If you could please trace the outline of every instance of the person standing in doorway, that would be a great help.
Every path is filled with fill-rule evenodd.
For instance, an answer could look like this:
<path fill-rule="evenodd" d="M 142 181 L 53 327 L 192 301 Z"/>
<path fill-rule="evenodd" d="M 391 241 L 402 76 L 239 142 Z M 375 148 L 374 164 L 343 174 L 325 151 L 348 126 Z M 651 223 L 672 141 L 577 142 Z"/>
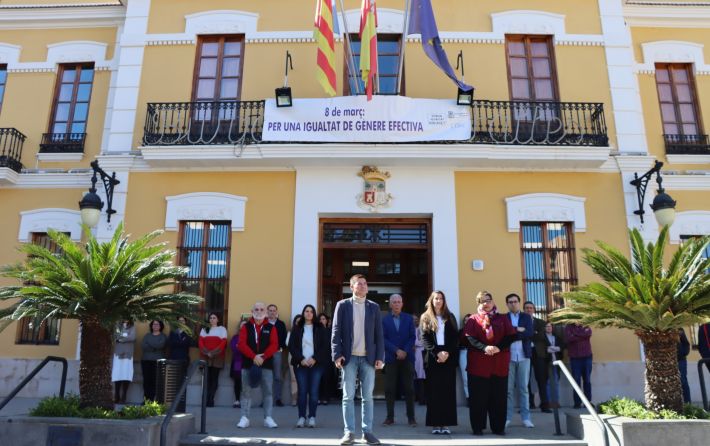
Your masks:
<path fill-rule="evenodd" d="M 278 308 L 274 303 L 267 306 L 268 319 L 269 323 L 273 325 L 276 329 L 278 337 L 278 349 L 273 356 L 273 386 L 274 404 L 279 407 L 285 406 L 284 405 L 281 400 L 282 396 L 283 378 L 282 357 L 283 351 L 286 346 L 287 329 L 285 323 L 279 319 Z"/>
<path fill-rule="evenodd" d="M 165 358 L 165 350 L 167 342 L 167 336 L 163 334 L 164 322 L 157 320 L 152 320 L 149 325 L 150 332 L 145 335 L 142 340 L 142 351 L 141 366 L 143 378 L 144 401 L 154 401 L 156 397 L 157 365 L 157 361 Z"/>
<path fill-rule="evenodd" d="M 687 375 L 687 357 L 690 352 L 690 344 L 683 328 L 679 328 L 679 341 L 677 347 L 677 357 L 684 403 L 690 403 L 691 401 L 690 390 Z"/>
<path fill-rule="evenodd" d="M 710 323 L 707 323 L 700 326 L 698 330 L 698 349 L 700 354 L 703 359 L 710 359 Z M 710 370 L 710 362 L 706 362 L 705 364 L 709 372 Z"/>
<path fill-rule="evenodd" d="M 133 378 L 134 371 L 133 364 L 133 358 L 136 335 L 135 327 L 132 320 L 123 320 L 121 324 L 116 328 L 114 335 L 115 342 L 112 366 L 112 382 L 114 382 L 115 390 L 114 402 L 125 404 L 129 386 Z"/>
<path fill-rule="evenodd" d="M 533 335 L 532 340 L 533 346 L 531 356 L 531 371 L 534 375 L 538 390 L 540 401 L 540 408 L 542 412 L 548 413 L 552 412 L 549 406 L 549 396 L 547 390 L 547 380 L 548 378 L 547 361 L 538 354 L 539 351 L 545 351 L 545 328 L 546 322 L 542 319 L 535 317 L 536 307 L 532 301 L 526 301 L 523 306 L 523 311 L 533 319 Z M 535 408 L 535 400 L 530 378 L 528 387 L 529 395 L 529 405 L 530 409 Z"/>
<path fill-rule="evenodd" d="M 351 298 L 342 300 L 337 303 L 334 313 L 331 340 L 332 357 L 336 367 L 343 371 L 343 389 L 342 406 L 344 425 L 344 434 L 340 441 L 340 445 L 352 445 L 355 441 L 355 423 L 354 400 L 356 379 L 360 380 L 362 401 L 361 405 L 362 415 L 362 440 L 368 444 L 381 444 L 372 432 L 373 422 L 373 395 L 375 370 L 384 368 L 384 340 L 379 305 L 367 298 L 368 287 L 365 277 L 359 273 L 350 278 L 350 287 L 353 293 Z"/>
<path fill-rule="evenodd" d="M 415 329 L 412 316 L 402 311 L 403 301 L 402 295 L 394 294 L 389 297 L 389 305 L 391 312 L 382 319 L 385 350 L 385 392 L 387 412 L 383 425 L 387 426 L 394 424 L 394 407 L 396 396 L 401 385 L 404 391 L 407 417 L 409 426 L 417 427 L 414 410 L 414 392 L 413 388 L 414 370 L 414 359 Z"/>
<path fill-rule="evenodd" d="M 512 293 L 506 296 L 506 303 L 509 311 L 507 317 L 517 332 L 516 339 L 510 346 L 510 364 L 508 378 L 508 396 L 506 422 L 506 427 L 512 420 L 517 394 L 521 418 L 524 426 L 528 428 L 535 427 L 530 418 L 528 386 L 530 375 L 530 360 L 532 353 L 533 319 L 521 311 L 521 300 L 517 294 Z"/>
<path fill-rule="evenodd" d="M 570 359 L 571 373 L 574 379 L 582 388 L 586 398 L 591 402 L 591 375 L 593 360 L 591 343 L 592 329 L 588 327 L 577 324 L 570 324 L 565 327 L 565 341 Z M 581 400 L 575 391 L 573 392 L 574 408 L 577 409 L 581 408 L 582 404 Z"/>
<path fill-rule="evenodd" d="M 241 418 L 236 427 L 243 429 L 250 426 L 249 418 L 252 404 L 252 389 L 260 387 L 261 389 L 264 414 L 264 427 L 273 428 L 279 427 L 272 417 L 273 401 L 273 355 L 279 349 L 278 336 L 274 325 L 270 324 L 266 316 L 267 306 L 262 302 L 256 302 L 252 308 L 252 317 L 240 328 L 238 347 L 242 355 L 242 369 Z"/>
<path fill-rule="evenodd" d="M 459 331 L 460 342 L 459 349 L 459 356 L 458 361 L 459 367 L 459 371 L 462 381 L 462 385 L 464 392 L 465 399 L 468 406 L 469 399 L 469 395 L 467 381 L 468 342 L 465 337 L 464 333 L 464 329 L 468 320 L 472 315 L 468 313 L 464 315 Z"/>

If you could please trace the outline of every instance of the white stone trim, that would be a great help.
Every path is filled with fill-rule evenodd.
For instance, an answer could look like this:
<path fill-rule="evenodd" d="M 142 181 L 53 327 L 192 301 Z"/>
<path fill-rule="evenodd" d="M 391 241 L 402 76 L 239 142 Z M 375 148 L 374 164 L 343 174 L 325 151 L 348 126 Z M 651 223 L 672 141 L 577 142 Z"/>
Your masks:
<path fill-rule="evenodd" d="M 9 66 L 7 67 L 16 65 L 19 61 L 21 50 L 21 46 L 5 43 L 0 43 L 0 63 L 6 64 Z"/>
<path fill-rule="evenodd" d="M 670 2 L 655 4 L 649 4 L 646 2 L 635 4 L 631 2 L 626 2 L 623 6 L 623 11 L 625 19 L 629 26 L 636 27 L 677 28 L 710 28 L 710 4 L 705 4 L 697 2 L 688 2 L 685 4 L 678 2 Z"/>
<path fill-rule="evenodd" d="M 245 206 L 248 198 L 229 194 L 213 192 L 196 192 L 166 197 L 167 204 L 165 222 L 165 231 L 178 231 L 180 220 L 230 220 L 232 231 L 244 231 L 245 225 Z"/>
<path fill-rule="evenodd" d="M 91 174 L 83 172 L 34 172 L 30 173 L 24 172 L 20 174 L 14 173 L 9 179 L 14 181 L 14 183 L 10 181 L 0 182 L 0 187 L 23 189 L 55 189 L 59 188 L 64 189 L 81 189 L 84 193 L 90 186 Z M 77 195 L 77 201 L 81 197 Z"/>
<path fill-rule="evenodd" d="M 185 35 L 192 36 L 210 34 L 241 34 L 250 35 L 256 33 L 259 14 L 244 11 L 232 10 L 213 10 L 209 11 L 203 11 L 185 16 Z"/>
<path fill-rule="evenodd" d="M 62 232 L 69 232 L 71 240 L 76 241 L 81 241 L 81 212 L 77 210 L 66 209 L 62 208 L 44 208 L 20 212 L 20 223 L 19 227 L 18 240 L 23 243 L 32 241 L 31 233 L 36 232 L 47 232 L 49 228 Z"/>
<path fill-rule="evenodd" d="M 701 236 L 710 235 L 710 211 L 696 210 L 676 213 L 675 220 L 669 231 L 670 242 L 673 244 L 680 244 L 682 235 L 688 235 Z"/>
<path fill-rule="evenodd" d="M 45 162 L 53 162 L 76 161 L 81 161 L 84 155 L 83 152 L 71 153 L 44 153 L 38 152 L 36 155 L 37 160 Z"/>
<path fill-rule="evenodd" d="M 587 198 L 553 193 L 532 193 L 505 198 L 506 204 L 508 232 L 520 232 L 520 222 L 530 221 L 551 222 L 574 222 L 574 232 L 586 232 L 586 217 L 584 205 Z"/>
<path fill-rule="evenodd" d="M 532 10 L 510 10 L 497 13 L 492 13 L 491 18 L 493 33 L 501 35 L 510 34 L 538 34 L 560 36 L 566 34 L 565 29 L 565 16 L 549 12 Z"/>
<path fill-rule="evenodd" d="M 680 190 L 703 191 L 710 191 L 710 174 L 675 174 L 667 171 L 663 176 L 663 185 L 666 190 Z"/>
<path fill-rule="evenodd" d="M 19 178 L 19 173 L 7 167 L 0 167 L 0 186 L 12 185 L 16 184 Z"/>
<path fill-rule="evenodd" d="M 45 5 L 23 5 L 19 7 L 15 5 L 0 5 L 0 30 L 37 29 L 61 29 L 94 28 L 116 26 L 122 23 L 125 17 L 126 6 L 117 3 L 108 5 L 100 4 Z"/>
<path fill-rule="evenodd" d="M 692 63 L 696 74 L 710 74 L 710 66 L 705 63 L 703 51 L 704 45 L 699 43 L 683 41 L 666 40 L 642 43 L 643 60 L 643 64 L 637 64 L 635 68 L 637 72 L 644 73 L 655 73 L 655 63 Z"/>
<path fill-rule="evenodd" d="M 710 154 L 706 155 L 671 155 L 667 154 L 666 157 L 667 161 L 671 164 L 710 164 Z"/>
<path fill-rule="evenodd" d="M 377 8 L 377 33 L 384 33 L 402 34 L 404 23 L 404 11 L 399 9 L 383 8 Z M 342 15 L 347 24 L 347 28 L 350 33 L 356 33 L 360 27 L 360 9 L 348 9 Z M 346 32 L 341 20 L 339 26 L 341 33 Z"/>
<path fill-rule="evenodd" d="M 98 64 L 106 62 L 106 52 L 108 44 L 100 42 L 90 41 L 67 41 L 47 45 L 47 62 L 53 64 L 72 62 L 84 62 L 93 61 Z"/>

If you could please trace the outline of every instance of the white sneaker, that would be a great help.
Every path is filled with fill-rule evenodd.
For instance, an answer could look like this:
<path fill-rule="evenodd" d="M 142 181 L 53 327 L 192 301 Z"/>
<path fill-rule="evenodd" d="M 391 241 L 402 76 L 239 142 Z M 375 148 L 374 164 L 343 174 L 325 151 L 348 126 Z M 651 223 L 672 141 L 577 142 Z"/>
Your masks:
<path fill-rule="evenodd" d="M 240 420 L 237 425 L 238 428 L 242 429 L 246 428 L 250 426 L 250 422 L 248 418 L 246 416 L 242 416 Z"/>
<path fill-rule="evenodd" d="M 511 423 L 511 421 L 510 420 L 506 420 L 505 424 L 505 428 L 508 428 Z"/>
<path fill-rule="evenodd" d="M 533 428 L 535 427 L 531 420 L 527 419 L 525 420 L 523 420 L 523 425 L 527 428 Z"/>
<path fill-rule="evenodd" d="M 315 428 L 316 426 L 316 422 L 315 417 L 310 417 L 308 420 L 308 427 L 311 428 Z"/>
<path fill-rule="evenodd" d="M 306 421 L 304 417 L 299 417 L 299 418 L 296 424 L 296 428 L 302 428 L 306 425 L 305 424 Z M 265 423 L 266 425 L 266 422 Z"/>
<path fill-rule="evenodd" d="M 274 421 L 272 417 L 265 417 L 264 420 L 264 427 L 271 428 L 277 428 L 278 426 L 276 422 Z"/>

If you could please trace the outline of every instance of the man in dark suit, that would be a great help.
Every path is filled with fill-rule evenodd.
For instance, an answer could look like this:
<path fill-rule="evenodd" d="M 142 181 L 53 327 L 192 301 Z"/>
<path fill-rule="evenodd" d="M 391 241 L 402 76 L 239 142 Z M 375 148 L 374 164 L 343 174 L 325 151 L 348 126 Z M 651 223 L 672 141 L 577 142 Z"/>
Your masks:
<path fill-rule="evenodd" d="M 382 425 L 394 425 L 394 405 L 400 384 L 405 392 L 406 410 L 409 426 L 417 427 L 414 410 L 413 372 L 414 368 L 414 355 L 415 329 L 412 316 L 402 312 L 403 302 L 402 295 L 394 294 L 389 297 L 389 304 L 391 312 L 382 319 L 385 350 L 385 393 L 387 409 L 387 416 Z"/>
<path fill-rule="evenodd" d="M 372 432 L 373 422 L 373 392 L 376 369 L 382 369 L 384 365 L 384 342 L 379 304 L 367 299 L 367 282 L 364 276 L 358 274 L 351 277 L 350 286 L 354 296 L 338 302 L 334 312 L 331 341 L 332 357 L 335 364 L 343 372 L 343 405 L 344 435 L 341 440 L 340 445 L 349 445 L 355 442 L 355 423 L 354 400 L 356 379 L 360 379 L 362 400 L 362 441 L 371 444 L 381 444 Z"/>
<path fill-rule="evenodd" d="M 532 352 L 533 321 L 530 316 L 521 311 L 521 301 L 519 295 L 512 293 L 505 297 L 508 310 L 507 317 L 517 332 L 516 339 L 510 346 L 510 363 L 508 379 L 508 398 L 506 422 L 506 427 L 510 424 L 515 406 L 516 392 L 518 397 L 521 418 L 524 426 L 530 428 L 535 427 L 530 418 L 528 386 L 530 374 L 530 360 Z"/>
<path fill-rule="evenodd" d="M 534 316 L 536 311 L 535 304 L 531 301 L 526 301 L 523 306 L 523 311 L 533 319 L 533 339 L 532 337 L 533 346 L 531 358 L 531 365 L 537 384 L 540 400 L 540 408 L 542 412 L 548 413 L 552 412 L 549 406 L 549 401 L 547 389 L 547 362 L 536 353 L 540 349 L 545 350 L 546 346 L 545 341 L 545 321 Z M 531 409 L 535 408 L 534 399 L 534 394 L 530 382 L 528 386 L 529 396 L 529 406 Z"/>

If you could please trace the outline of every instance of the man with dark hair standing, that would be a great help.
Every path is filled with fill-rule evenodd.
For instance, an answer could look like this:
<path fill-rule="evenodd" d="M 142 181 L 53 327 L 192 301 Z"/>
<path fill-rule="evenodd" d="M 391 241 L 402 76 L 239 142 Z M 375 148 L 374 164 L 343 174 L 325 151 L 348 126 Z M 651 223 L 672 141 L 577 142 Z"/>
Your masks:
<path fill-rule="evenodd" d="M 523 306 L 523 311 L 533 319 L 533 336 L 532 341 L 533 345 L 531 357 L 531 364 L 540 397 L 540 408 L 542 412 L 551 413 L 549 405 L 549 396 L 547 390 L 547 383 L 548 377 L 547 364 L 544 358 L 538 357 L 537 352 L 538 348 L 545 348 L 545 328 L 546 322 L 539 318 L 535 317 L 535 304 L 531 301 L 526 301 Z M 528 389 L 529 393 L 529 406 L 531 409 L 535 407 L 534 400 L 534 393 L 532 390 L 532 386 L 529 381 Z"/>
<path fill-rule="evenodd" d="M 373 422 L 373 402 L 372 398 L 376 369 L 382 369 L 384 365 L 384 340 L 379 305 L 371 300 L 367 300 L 367 282 L 364 276 L 357 274 L 350 278 L 350 287 L 353 293 L 352 297 L 338 302 L 334 311 L 331 340 L 332 356 L 335 366 L 343 371 L 343 392 L 342 407 L 344 423 L 344 433 L 340 445 L 350 445 L 354 443 L 355 417 L 354 400 L 356 379 L 361 380 L 362 440 L 370 444 L 381 444 L 372 432 Z"/>
<path fill-rule="evenodd" d="M 399 386 L 401 385 L 404 391 L 406 404 L 406 410 L 409 426 L 417 427 L 414 410 L 414 397 L 413 384 L 415 329 L 412 316 L 402 311 L 403 303 L 402 295 L 394 294 L 389 297 L 389 304 L 391 312 L 382 319 L 385 350 L 385 392 L 387 412 L 383 425 L 394 425 L 394 405 Z"/>
<path fill-rule="evenodd" d="M 273 390 L 274 404 L 279 407 L 284 406 L 281 400 L 282 392 L 283 377 L 282 360 L 282 354 L 283 350 L 286 346 L 286 342 L 287 330 L 284 322 L 278 318 L 278 308 L 274 303 L 267 306 L 268 319 L 269 323 L 275 327 L 278 337 L 278 349 L 273 358 Z"/>
<path fill-rule="evenodd" d="M 521 301 L 519 295 L 512 293 L 506 296 L 506 303 L 509 310 L 507 317 L 517 332 L 516 339 L 510 346 L 510 364 L 508 378 L 508 398 L 506 422 L 506 427 L 510 424 L 515 406 L 516 392 L 517 394 L 523 426 L 530 428 L 535 427 L 530 418 L 528 387 L 530 372 L 530 360 L 532 353 L 533 320 L 530 316 L 522 312 L 520 306 Z"/>

